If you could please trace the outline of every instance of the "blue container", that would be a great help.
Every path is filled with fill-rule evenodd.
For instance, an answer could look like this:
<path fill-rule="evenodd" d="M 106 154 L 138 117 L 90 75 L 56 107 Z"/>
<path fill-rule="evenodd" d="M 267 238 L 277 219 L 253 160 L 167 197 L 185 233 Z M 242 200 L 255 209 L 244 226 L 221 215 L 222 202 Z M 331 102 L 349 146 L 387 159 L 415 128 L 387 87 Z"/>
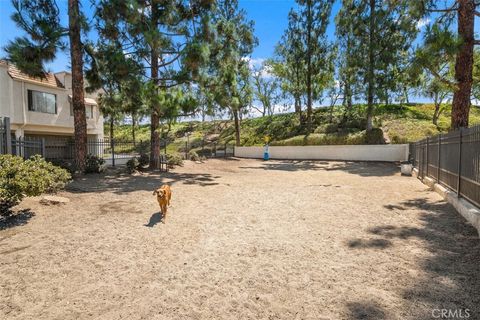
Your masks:
<path fill-rule="evenodd" d="M 264 155 L 263 159 L 266 161 L 269 160 L 269 148 L 268 143 L 266 146 L 265 144 L 264 151 Z"/>

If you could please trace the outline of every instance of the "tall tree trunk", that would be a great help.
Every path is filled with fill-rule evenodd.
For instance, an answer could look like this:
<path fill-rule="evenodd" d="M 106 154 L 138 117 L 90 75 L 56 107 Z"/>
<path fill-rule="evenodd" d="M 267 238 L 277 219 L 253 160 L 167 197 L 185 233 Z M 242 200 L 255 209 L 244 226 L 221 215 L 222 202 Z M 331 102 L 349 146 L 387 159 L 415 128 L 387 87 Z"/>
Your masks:
<path fill-rule="evenodd" d="M 160 156 L 160 142 L 158 130 L 159 124 L 159 113 L 158 115 L 159 107 L 156 99 L 155 98 L 151 108 L 150 135 L 151 133 L 150 142 L 151 142 L 150 149 L 150 163 L 149 165 L 150 169 L 155 169 L 157 160 Z M 158 88 L 159 82 L 158 75 L 159 71 L 159 67 L 158 63 L 159 55 L 157 45 L 158 44 L 154 43 L 151 48 L 151 78 L 157 88 Z M 151 18 L 154 25 L 157 26 L 159 13 L 158 10 L 158 6 L 154 3 L 151 7 Z"/>
<path fill-rule="evenodd" d="M 300 125 L 303 125 L 303 119 L 302 115 L 301 104 L 300 97 L 296 96 L 294 97 L 294 101 L 295 113 L 298 115 L 299 119 Z"/>
<path fill-rule="evenodd" d="M 374 98 L 374 62 L 375 64 L 374 55 L 374 39 L 375 17 L 375 0 L 370 0 L 370 6 L 369 29 L 369 38 L 368 61 L 368 66 L 367 81 L 368 85 L 367 92 L 367 121 L 366 130 L 370 132 L 373 128 L 373 112 L 374 104 L 373 106 Z"/>
<path fill-rule="evenodd" d="M 463 127 L 468 127 L 469 121 L 469 115 L 471 100 L 472 74 L 473 64 L 474 34 L 475 3 L 474 0 L 458 0 L 458 33 L 462 41 L 459 52 L 456 57 L 455 68 L 455 78 L 457 85 L 457 90 L 455 90 L 453 98 L 451 118 L 451 128 L 456 129 Z"/>
<path fill-rule="evenodd" d="M 435 108 L 434 113 L 432 121 L 434 125 L 438 127 L 438 119 L 440 115 L 440 103 L 439 103 L 437 98 L 436 97 L 434 102 Z"/>
<path fill-rule="evenodd" d="M 403 91 L 404 97 L 406 104 L 409 104 L 409 99 L 408 88 L 405 86 L 404 85 Z"/>
<path fill-rule="evenodd" d="M 345 124 L 348 120 L 352 111 L 352 96 L 350 82 L 346 80 L 344 87 L 344 99 L 343 104 L 345 109 L 344 112 L 342 119 L 342 124 Z"/>
<path fill-rule="evenodd" d="M 236 146 L 240 146 L 240 122 L 239 113 L 237 109 L 235 108 L 232 110 L 234 118 L 235 132 Z"/>
<path fill-rule="evenodd" d="M 81 40 L 81 34 L 79 10 L 79 5 L 78 0 L 68 0 L 69 32 L 72 79 L 72 101 L 74 120 L 75 157 L 76 165 L 77 169 L 81 172 L 84 172 L 87 152 L 87 132 L 86 113 L 84 97 L 83 64 L 83 48 Z"/>
<path fill-rule="evenodd" d="M 110 116 L 110 125 L 109 132 L 110 140 L 111 142 L 114 138 L 114 120 L 113 116 Z"/>
<path fill-rule="evenodd" d="M 132 136 L 134 148 L 136 145 L 136 137 L 135 132 L 136 134 L 136 117 L 134 113 L 132 113 Z"/>
<path fill-rule="evenodd" d="M 310 0 L 307 3 L 307 31 L 306 29 L 307 35 L 307 79 L 306 84 L 307 88 L 307 133 L 310 133 L 312 129 L 312 77 L 311 54 L 311 32 L 312 26 L 313 20 L 312 22 L 311 8 L 312 4 Z"/>

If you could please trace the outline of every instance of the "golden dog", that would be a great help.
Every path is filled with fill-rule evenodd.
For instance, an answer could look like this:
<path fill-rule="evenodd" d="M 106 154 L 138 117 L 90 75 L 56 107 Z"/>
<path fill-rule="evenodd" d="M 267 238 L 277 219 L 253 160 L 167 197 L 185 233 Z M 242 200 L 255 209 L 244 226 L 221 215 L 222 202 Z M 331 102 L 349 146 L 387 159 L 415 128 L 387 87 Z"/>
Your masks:
<path fill-rule="evenodd" d="M 153 195 L 157 194 L 157 200 L 161 209 L 161 210 L 163 217 L 162 219 L 165 224 L 165 222 L 167 214 L 167 208 L 170 204 L 171 196 L 172 193 L 170 187 L 167 185 L 162 185 L 160 188 L 156 189 L 153 193 Z"/>

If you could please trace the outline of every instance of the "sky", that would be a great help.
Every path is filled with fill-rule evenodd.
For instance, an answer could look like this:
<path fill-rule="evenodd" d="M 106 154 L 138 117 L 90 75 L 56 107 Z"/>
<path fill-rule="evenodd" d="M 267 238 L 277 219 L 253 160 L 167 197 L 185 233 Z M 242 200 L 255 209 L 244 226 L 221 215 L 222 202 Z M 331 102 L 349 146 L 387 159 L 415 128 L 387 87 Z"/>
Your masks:
<path fill-rule="evenodd" d="M 259 40 L 259 44 L 254 50 L 251 57 L 255 61 L 260 61 L 273 55 L 275 46 L 278 42 L 287 26 L 288 20 L 288 13 L 295 4 L 295 0 L 240 0 L 239 4 L 247 13 L 248 19 L 255 21 L 255 33 Z M 15 11 L 10 0 L 0 0 L 0 33 L 0 57 L 4 57 L 6 52 L 2 49 L 8 44 L 8 42 L 18 36 L 23 36 L 22 32 L 9 17 Z M 57 72 L 70 69 L 69 64 L 68 52 L 58 52 L 56 60 L 48 64 L 49 71 Z M 68 20 L 67 13 L 67 0 L 57 0 L 60 10 L 62 23 L 66 25 Z M 334 38 L 334 29 L 333 18 L 339 9 L 340 3 L 336 2 L 333 9 L 332 20 L 328 29 L 328 36 L 332 41 Z M 82 1 L 83 7 L 88 16 L 91 16 L 93 9 L 90 5 L 89 1 Z M 95 33 L 92 31 L 89 36 L 95 38 Z"/>

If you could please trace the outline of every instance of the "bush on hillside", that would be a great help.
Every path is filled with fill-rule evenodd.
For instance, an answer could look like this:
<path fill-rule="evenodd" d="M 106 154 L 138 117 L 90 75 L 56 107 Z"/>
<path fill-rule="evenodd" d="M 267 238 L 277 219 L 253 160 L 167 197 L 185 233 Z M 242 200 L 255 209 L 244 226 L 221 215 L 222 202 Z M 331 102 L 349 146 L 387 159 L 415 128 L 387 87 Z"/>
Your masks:
<path fill-rule="evenodd" d="M 188 158 L 193 161 L 200 161 L 201 159 L 199 155 L 198 155 L 196 151 L 192 150 L 190 150 L 188 154 Z"/>
<path fill-rule="evenodd" d="M 183 166 L 183 161 L 182 156 L 178 153 L 170 153 L 166 155 L 167 159 L 167 164 L 169 168 L 172 168 L 176 166 Z"/>
<path fill-rule="evenodd" d="M 374 128 L 370 131 L 365 133 L 364 144 L 385 144 L 384 134 L 383 133 L 382 129 L 378 128 Z"/>
<path fill-rule="evenodd" d="M 378 128 L 374 128 L 371 132 L 367 134 L 366 130 L 353 133 L 335 134 L 314 133 L 306 136 L 302 135 L 296 136 L 288 139 L 277 141 L 272 141 L 271 146 L 293 146 L 316 145 L 351 145 L 374 144 L 384 144 L 383 131 Z"/>
<path fill-rule="evenodd" d="M 314 131 L 314 133 L 324 133 L 328 134 L 330 133 L 334 133 L 338 132 L 338 128 L 339 129 L 337 124 L 325 124 L 318 126 Z"/>
<path fill-rule="evenodd" d="M 37 196 L 46 192 L 54 192 L 64 187 L 67 182 L 71 179 L 71 176 L 66 170 L 56 166 L 37 155 L 27 160 L 17 156 L 9 155 L 0 155 L 0 215 L 4 216 L 8 216 L 12 213 L 11 208 L 19 203 L 24 197 Z"/>

